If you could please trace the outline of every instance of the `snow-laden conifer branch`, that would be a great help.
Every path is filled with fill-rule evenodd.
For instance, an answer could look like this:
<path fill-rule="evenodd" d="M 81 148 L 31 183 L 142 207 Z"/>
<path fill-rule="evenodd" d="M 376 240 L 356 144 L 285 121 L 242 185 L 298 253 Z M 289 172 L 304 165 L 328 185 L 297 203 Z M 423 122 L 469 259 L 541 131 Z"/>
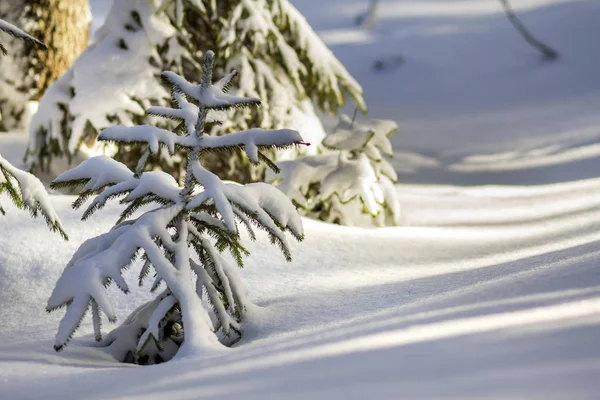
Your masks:
<path fill-rule="evenodd" d="M 320 106 L 325 109 L 334 109 L 338 106 L 345 104 L 346 92 L 353 99 L 357 107 L 362 111 L 366 111 L 367 107 L 363 97 L 363 92 L 361 86 L 349 73 L 326 45 L 311 28 L 306 19 L 289 1 L 278 0 L 281 13 L 282 25 L 290 27 L 292 47 L 303 49 L 302 55 L 305 63 L 311 63 L 312 73 L 317 75 L 316 84 L 319 91 L 324 94 L 331 90 L 334 95 L 323 96 L 319 101 Z"/>
<path fill-rule="evenodd" d="M 228 251 L 239 266 L 243 267 L 243 257 L 250 254 L 242 243 L 237 224 L 242 222 L 255 240 L 252 224 L 266 231 L 272 242 L 279 246 L 287 260 L 291 260 L 291 253 L 285 233 L 290 232 L 295 239 L 302 240 L 303 234 L 301 219 L 291 201 L 280 191 L 267 184 L 241 185 L 223 182 L 219 177 L 202 166 L 200 155 L 207 151 L 225 151 L 235 148 L 244 149 L 253 163 L 266 159 L 258 149 L 304 144 L 297 131 L 283 129 L 270 131 L 254 129 L 219 137 L 206 136 L 204 130 L 208 111 L 214 104 L 203 103 L 208 97 L 192 93 L 205 93 L 211 87 L 223 94 L 236 73 L 231 73 L 213 85 L 211 71 L 214 55 L 208 52 L 205 59 L 201 83 L 192 87 L 196 92 L 185 93 L 198 104 L 189 103 L 183 94 L 175 94 L 174 108 L 154 107 L 150 109 L 154 114 L 176 117 L 186 124 L 186 132 L 182 135 L 148 125 L 132 127 L 116 126 L 103 130 L 99 139 L 144 144 L 148 147 L 139 162 L 135 172 L 107 157 L 91 158 L 72 170 L 60 175 L 54 182 L 54 186 L 84 186 L 74 206 L 81 206 L 90 195 L 95 195 L 82 216 L 86 219 L 112 199 L 121 198 L 120 202 L 127 205 L 113 230 L 85 242 L 75 254 L 60 278 L 48 302 L 48 312 L 66 306 L 66 313 L 60 325 L 55 344 L 57 350 L 62 349 L 70 339 L 87 310 L 91 307 L 95 334 L 100 339 L 101 310 L 111 322 L 117 318 L 105 288 L 113 282 L 125 293 L 129 290 L 122 273 L 140 257 L 142 265 L 137 281 L 139 286 L 154 271 L 153 293 L 164 281 L 167 289 L 153 301 L 139 308 L 103 342 L 122 360 L 141 363 L 151 356 L 157 362 L 171 358 L 175 352 L 173 346 L 186 348 L 188 352 L 210 351 L 220 337 L 223 343 L 232 344 L 241 337 L 246 303 L 243 288 L 232 267 L 221 253 Z M 172 176 L 160 171 L 143 171 L 149 154 L 157 152 L 162 144 L 172 152 L 178 146 L 188 149 L 187 169 L 181 186 Z M 215 325 L 201 303 L 205 293 L 215 318 Z M 245 102 L 245 98 L 231 97 L 232 107 Z M 149 209 L 136 218 L 135 213 L 143 204 Z M 193 251 L 199 260 L 190 258 Z M 186 86 L 180 78 L 179 85 Z"/>
<path fill-rule="evenodd" d="M 244 66 L 242 73 L 248 72 L 256 76 L 256 82 L 247 83 L 244 89 L 254 86 L 253 91 L 259 93 L 260 81 L 265 82 L 270 91 L 278 91 L 282 86 L 288 90 L 294 90 L 303 96 L 307 93 L 315 100 L 322 110 L 334 111 L 345 103 L 347 93 L 361 110 L 366 111 L 366 105 L 362 97 L 362 88 L 327 47 L 310 26 L 304 16 L 287 0 L 243 0 L 235 3 L 219 36 L 220 44 L 225 50 L 224 55 L 237 54 L 240 59 L 235 62 Z M 261 68 L 261 58 L 255 59 L 256 54 L 272 54 L 276 60 L 277 67 Z"/>
<path fill-rule="evenodd" d="M 0 194 L 5 191 L 12 201 L 18 208 L 28 210 L 32 217 L 38 217 L 41 213 L 51 231 L 58 232 L 67 241 L 68 237 L 64 229 L 58 216 L 52 206 L 47 192 L 44 186 L 34 175 L 16 168 L 0 155 Z M 4 215 L 4 210 L 0 205 L 0 212 Z"/>
<path fill-rule="evenodd" d="M 231 95 L 225 92 L 226 87 L 221 85 L 217 86 L 213 85 L 203 88 L 199 85 L 194 85 L 190 83 L 182 77 L 175 73 L 170 71 L 162 72 L 163 78 L 175 87 L 178 93 L 182 93 L 194 99 L 204 105 L 207 109 L 216 110 L 226 110 L 230 108 L 241 108 L 260 105 L 261 103 L 259 99 L 251 97 L 243 97 Z"/>
<path fill-rule="evenodd" d="M 161 146 L 165 146 L 172 155 L 176 148 L 184 148 L 188 150 L 198 148 L 199 152 L 244 150 L 251 162 L 258 163 L 262 160 L 258 150 L 273 149 L 282 149 L 295 145 L 306 145 L 297 131 L 287 129 L 273 130 L 266 130 L 257 128 L 217 137 L 209 136 L 203 136 L 200 140 L 192 134 L 182 135 L 160 128 L 146 125 L 133 127 L 128 127 L 119 125 L 105 129 L 97 138 L 102 141 L 112 141 L 135 144 L 148 144 L 151 154 L 158 154 Z M 197 122 L 197 118 L 188 126 L 186 121 L 187 129 L 194 131 Z"/>
<path fill-rule="evenodd" d="M 0 19 L 0 30 L 14 37 L 25 41 L 41 49 L 46 50 L 47 48 L 45 44 L 40 41 L 19 28 L 12 24 Z M 6 49 L 1 42 L 0 45 L 0 50 L 4 55 L 8 54 Z"/>
<path fill-rule="evenodd" d="M 398 126 L 394 121 L 388 120 L 375 120 L 366 125 L 354 122 L 347 115 L 342 115 L 335 132 L 325 137 L 322 142 L 323 146 L 330 149 L 344 151 L 371 151 L 371 153 L 378 161 L 381 157 L 376 150 L 383 152 L 387 156 L 393 156 L 393 150 L 389 138 L 398 130 Z"/>
<path fill-rule="evenodd" d="M 306 214 L 327 221 L 350 225 L 355 224 L 369 224 L 369 219 L 362 218 L 363 214 L 369 216 L 376 225 L 399 224 L 400 210 L 394 184 L 398 178 L 394 169 L 386 158 L 392 156 L 392 147 L 389 139 L 397 130 L 396 122 L 387 120 L 377 120 L 366 123 L 359 123 L 343 115 L 335 130 L 324 138 L 321 144 L 327 151 L 320 155 L 303 157 L 297 160 L 278 163 L 282 171 L 281 175 L 268 177 L 270 182 L 279 182 L 279 189 L 289 197 Z"/>
<path fill-rule="evenodd" d="M 255 163 L 259 163 L 260 159 L 259 154 L 259 149 L 280 149 L 294 145 L 310 145 L 303 141 L 300 135 L 297 131 L 289 129 L 269 130 L 256 128 L 248 130 L 217 137 L 209 136 L 205 136 L 201 139 L 203 150 L 236 148 L 243 146 L 251 162 Z"/>
<path fill-rule="evenodd" d="M 180 206 L 154 210 L 145 214 L 133 223 L 121 226 L 110 232 L 86 241 L 75 254 L 58 281 L 46 306 L 49 312 L 67 305 L 67 311 L 60 324 L 55 343 L 55 349 L 60 350 L 70 339 L 91 303 L 93 299 L 111 322 L 116 320 L 116 314 L 104 286 L 113 281 L 123 292 L 128 293 L 128 286 L 122 275 L 122 270 L 128 266 L 140 247 L 144 250 L 159 273 L 164 275 L 174 272 L 174 268 L 165 260 L 154 241 L 155 238 L 165 235 L 171 222 L 181 210 Z"/>

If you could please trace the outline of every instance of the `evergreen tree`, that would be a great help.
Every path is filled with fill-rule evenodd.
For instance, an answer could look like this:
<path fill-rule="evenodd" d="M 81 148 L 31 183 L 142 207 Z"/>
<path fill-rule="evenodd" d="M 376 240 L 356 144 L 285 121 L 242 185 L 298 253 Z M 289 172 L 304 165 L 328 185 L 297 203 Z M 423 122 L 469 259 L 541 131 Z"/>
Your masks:
<path fill-rule="evenodd" d="M 0 154 L 0 194 L 6 191 L 14 204 L 19 208 L 28 210 L 33 217 L 37 217 L 40 214 L 44 217 L 49 227 L 53 231 L 58 231 L 66 241 L 68 238 L 56 213 L 52 207 L 49 200 L 48 195 L 43 185 L 36 177 L 29 173 L 18 169 L 6 160 Z M 42 42 L 28 34 L 19 28 L 5 21 L 0 19 L 0 30 L 12 36 L 17 39 L 25 41 L 41 49 L 47 48 Z M 7 54 L 6 46 L 0 41 L 0 51 L 3 55 Z M 0 205 L 0 213 L 5 214 L 4 208 Z"/>
<path fill-rule="evenodd" d="M 103 153 L 113 155 L 130 166 L 134 166 L 140 155 L 128 146 L 105 145 L 94 140 L 98 131 L 116 123 L 130 126 L 150 122 L 143 111 L 153 104 L 167 105 L 170 97 L 168 89 L 161 84 L 159 76 L 162 71 L 175 67 L 173 59 L 179 58 L 179 49 L 163 49 L 175 32 L 166 19 L 156 15 L 157 6 L 154 2 L 145 0 L 124 0 L 114 2 L 103 26 L 96 32 L 94 41 L 77 59 L 66 73 L 51 85 L 40 101 L 38 112 L 34 115 L 30 126 L 27 162 L 37 175 L 44 173 L 52 177 L 69 168 L 70 163 L 85 160 L 91 156 Z M 169 172 L 179 171 L 181 160 L 162 155 L 159 160 Z"/>
<path fill-rule="evenodd" d="M 132 147 L 120 144 L 116 147 L 86 148 L 85 143 L 92 143 L 97 131 L 116 123 L 131 125 L 149 122 L 142 111 L 151 105 L 166 106 L 170 98 L 160 79 L 160 71 L 168 69 L 177 72 L 191 82 L 196 82 L 202 55 L 209 49 L 216 49 L 215 75 L 222 76 L 230 69 L 238 70 L 242 85 L 234 91 L 236 95 L 260 97 L 266 101 L 261 109 L 230 109 L 223 124 L 208 122 L 207 129 L 211 135 L 218 135 L 254 126 L 269 129 L 291 127 L 300 131 L 307 140 L 320 141 L 325 134 L 313 104 L 323 111 L 335 112 L 350 95 L 361 109 L 365 109 L 361 88 L 309 26 L 304 17 L 286 0 L 149 0 L 123 0 L 114 3 L 96 40 L 82 55 L 54 89 L 43 98 L 30 130 L 29 161 L 35 170 L 62 169 L 52 158 L 73 156 L 77 151 L 93 153 L 116 154 L 116 159 L 133 168 L 139 153 L 130 158 Z M 228 157 L 206 157 L 205 166 L 222 177 L 243 182 L 260 179 L 264 170 L 252 166 L 246 157 L 233 154 Z M 185 157 L 173 158 L 163 154 L 161 159 L 153 160 L 155 167 L 180 175 Z M 173 125 L 163 122 L 162 128 L 173 129 Z M 105 99 L 98 105 L 97 98 Z"/>
<path fill-rule="evenodd" d="M 394 184 L 398 181 L 396 172 L 386 158 L 393 156 L 392 147 L 389 139 L 398 128 L 395 122 L 390 120 L 376 120 L 364 123 L 358 123 L 343 115 L 334 131 L 321 142 L 322 154 L 303 157 L 296 160 L 278 162 L 282 174 L 267 174 L 267 181 L 279 184 L 278 188 L 284 192 L 294 203 L 302 214 L 328 222 L 346 225 L 397 225 L 400 220 L 400 210 Z"/>
<path fill-rule="evenodd" d="M 172 71 L 161 74 L 172 87 L 175 108 L 155 106 L 147 110 L 156 115 L 181 121 L 184 127 L 183 132 L 175 132 L 149 125 L 129 127 L 113 126 L 101 132 L 98 140 L 143 144 L 145 150 L 134 171 L 107 156 L 97 156 L 62 174 L 53 182 L 54 188 L 85 185 L 74 205 L 79 208 L 90 197 L 96 195 L 83 214 L 85 220 L 109 200 L 121 197 L 126 206 L 113 230 L 83 243 L 65 269 L 48 301 L 47 311 L 52 311 L 66 306 L 66 313 L 60 324 L 54 348 L 60 351 L 67 343 L 90 307 L 96 339 L 106 345 L 119 360 L 144 364 L 166 361 L 176 353 L 193 354 L 207 352 L 221 341 L 227 345 L 239 339 L 248 301 L 235 271 L 220 253 L 228 250 L 239 267 L 243 265 L 242 256 L 249 254 L 242 244 L 238 224 L 244 224 L 252 240 L 256 238 L 252 227 L 264 228 L 273 243 L 278 245 L 289 262 L 291 257 L 285 234 L 288 230 L 298 241 L 303 239 L 301 219 L 291 201 L 277 189 L 265 183 L 246 184 L 226 183 L 203 167 L 201 160 L 206 153 L 224 153 L 243 149 L 252 163 L 263 161 L 268 167 L 277 168 L 262 152 L 304 143 L 298 131 L 252 129 L 217 137 L 207 135 L 207 122 L 216 111 L 260 105 L 258 98 L 228 95 L 235 70 L 213 84 L 212 75 L 215 58 L 213 51 L 206 51 L 201 82 L 196 86 Z M 142 259 L 139 284 L 154 270 L 153 292 L 164 282 L 166 287 L 156 298 L 135 310 L 122 324 L 102 340 L 101 331 L 101 309 L 111 322 L 117 318 L 105 289 L 113 280 L 125 294 L 130 289 L 122 274 L 138 258 Z M 181 186 L 173 177 L 162 171 L 145 171 L 148 157 L 159 153 L 163 147 L 172 155 L 178 148 L 188 155 Z M 201 303 L 204 295 L 213 310 L 212 319 Z M 139 217 L 131 217 L 143 204 L 148 207 Z"/>
<path fill-rule="evenodd" d="M 59 0 L 5 0 L 0 3 L 0 17 L 25 29 L 41 41 L 47 44 L 48 48 L 43 50 L 30 43 L 14 40 L 9 43 L 11 54 L 0 59 L 0 111 L 2 115 L 1 129 L 8 130 L 27 127 L 30 116 L 27 102 L 31 100 L 38 101 L 51 83 L 63 74 L 89 42 L 89 28 L 91 19 L 88 0 L 71 0 L 67 2 Z"/>

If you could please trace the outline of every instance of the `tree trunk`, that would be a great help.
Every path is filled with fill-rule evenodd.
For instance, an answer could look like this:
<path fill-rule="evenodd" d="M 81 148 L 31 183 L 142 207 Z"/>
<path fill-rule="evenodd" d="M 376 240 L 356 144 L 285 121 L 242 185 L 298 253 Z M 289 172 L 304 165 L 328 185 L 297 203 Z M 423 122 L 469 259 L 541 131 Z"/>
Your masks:
<path fill-rule="evenodd" d="M 1 130 L 22 129 L 28 124 L 27 103 L 32 100 L 39 100 L 50 85 L 68 69 L 78 55 L 89 43 L 91 15 L 88 0 L 4 0 L 0 6 L 0 17 L 22 28 L 48 46 L 48 51 L 39 50 L 27 43 L 11 39 L 6 41 L 8 56 L 0 58 L 0 112 L 3 116 L 0 125 Z"/>

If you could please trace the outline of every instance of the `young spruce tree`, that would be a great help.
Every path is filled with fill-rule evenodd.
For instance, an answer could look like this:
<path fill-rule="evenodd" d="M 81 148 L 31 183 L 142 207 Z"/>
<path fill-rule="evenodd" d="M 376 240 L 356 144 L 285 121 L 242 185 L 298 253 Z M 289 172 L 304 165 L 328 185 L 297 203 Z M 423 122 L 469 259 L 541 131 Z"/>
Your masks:
<path fill-rule="evenodd" d="M 206 123 L 213 111 L 260 105 L 258 98 L 233 96 L 227 93 L 237 72 L 232 71 L 214 84 L 212 78 L 215 55 L 209 50 L 204 56 L 201 82 L 196 86 L 174 72 L 165 72 L 161 75 L 172 86 L 175 108 L 153 106 L 148 112 L 181 121 L 185 127 L 182 134 L 148 125 L 131 127 L 113 126 L 100 133 L 99 140 L 144 144 L 147 148 L 134 171 L 107 156 L 97 156 L 62 174 L 53 182 L 54 187 L 85 185 L 74 205 L 79 208 L 90 197 L 96 195 L 83 214 L 84 220 L 112 199 L 121 198 L 126 207 L 111 231 L 84 242 L 68 264 L 48 301 L 48 312 L 66 306 L 66 314 L 60 323 L 54 347 L 59 351 L 65 346 L 79 325 L 87 310 L 91 309 L 95 335 L 119 360 L 144 364 L 166 361 L 177 354 L 204 354 L 220 342 L 227 344 L 240 339 L 247 303 L 241 284 L 235 270 L 220 253 L 228 249 L 237 264 L 242 267 L 242 257 L 248 254 L 241 241 L 238 223 L 244 224 L 253 240 L 253 227 L 264 229 L 273 243 L 279 246 L 287 260 L 291 259 L 285 232 L 289 231 L 297 240 L 303 240 L 302 222 L 290 200 L 279 190 L 265 183 L 246 184 L 226 183 L 203 167 L 201 160 L 206 154 L 231 152 L 242 148 L 253 163 L 262 161 L 271 168 L 277 168 L 262 152 L 304 143 L 298 131 L 252 129 L 217 137 L 206 135 Z M 166 287 L 156 298 L 135 310 L 122 324 L 103 339 L 101 333 L 101 310 L 112 323 L 117 318 L 106 289 L 113 281 L 125 294 L 130 290 L 122 274 L 138 257 L 143 261 L 139 276 L 139 284 L 154 270 L 153 292 L 164 282 Z M 178 148 L 187 154 L 187 163 L 181 186 L 164 171 L 143 171 L 148 157 L 159 152 L 162 146 L 172 155 Z M 211 305 L 212 315 L 203 307 L 203 297 Z M 135 218 L 134 213 L 140 206 L 148 206 Z"/>

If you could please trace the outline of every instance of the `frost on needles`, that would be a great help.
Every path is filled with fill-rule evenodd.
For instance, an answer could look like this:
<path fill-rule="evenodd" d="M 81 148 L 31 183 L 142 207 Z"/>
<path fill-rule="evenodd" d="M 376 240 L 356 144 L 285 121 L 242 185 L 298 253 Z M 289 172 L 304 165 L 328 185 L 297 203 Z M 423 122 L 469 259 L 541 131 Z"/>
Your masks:
<path fill-rule="evenodd" d="M 162 77 L 172 85 L 175 108 L 152 107 L 149 111 L 156 115 L 181 121 L 186 128 L 179 133 L 148 125 L 132 127 L 116 126 L 104 130 L 99 136 L 99 140 L 142 144 L 146 149 L 135 171 L 129 170 L 125 165 L 106 156 L 95 157 L 56 177 L 53 187 L 84 186 L 73 206 L 81 207 L 88 198 L 95 196 L 83 214 L 84 220 L 109 201 L 118 198 L 125 207 L 118 222 L 111 231 L 84 242 L 74 255 L 56 284 L 47 306 L 49 312 L 66 306 L 66 312 L 59 326 L 54 348 L 61 351 L 74 333 L 90 308 L 96 340 L 109 347 L 113 355 L 122 361 L 150 364 L 168 360 L 175 355 L 204 354 L 222 343 L 229 344 L 239 340 L 248 302 L 235 269 L 222 254 L 226 249 L 240 268 L 248 252 L 240 241 L 239 223 L 247 229 L 250 238 L 255 239 L 254 228 L 264 229 L 274 244 L 278 245 L 287 260 L 291 260 L 286 231 L 299 241 L 304 237 L 301 219 L 291 201 L 279 190 L 265 183 L 241 185 L 224 181 L 203 167 L 201 160 L 206 153 L 244 150 L 252 163 L 265 162 L 269 166 L 274 166 L 263 154 L 263 150 L 305 144 L 297 131 L 253 129 L 217 137 L 207 135 L 205 129 L 208 114 L 213 110 L 260 105 L 259 99 L 233 96 L 227 93 L 236 72 L 231 73 L 215 83 L 211 82 L 215 54 L 211 50 L 205 54 L 201 84 L 195 86 L 173 72 L 164 72 Z M 103 338 L 101 331 L 102 312 L 113 323 L 117 318 L 106 288 L 113 282 L 126 294 L 130 288 L 122 274 L 137 259 L 142 260 L 138 283 L 142 285 L 145 278 L 153 276 L 152 292 L 164 282 L 166 286 L 155 299 L 139 307 L 120 326 Z M 187 165 L 182 186 L 170 175 L 161 171 L 143 171 L 148 158 L 157 155 L 162 148 L 173 154 L 178 149 L 187 152 Z M 140 206 L 147 206 L 139 217 L 131 217 Z M 211 311 L 204 308 L 203 301 L 210 305 Z"/>

